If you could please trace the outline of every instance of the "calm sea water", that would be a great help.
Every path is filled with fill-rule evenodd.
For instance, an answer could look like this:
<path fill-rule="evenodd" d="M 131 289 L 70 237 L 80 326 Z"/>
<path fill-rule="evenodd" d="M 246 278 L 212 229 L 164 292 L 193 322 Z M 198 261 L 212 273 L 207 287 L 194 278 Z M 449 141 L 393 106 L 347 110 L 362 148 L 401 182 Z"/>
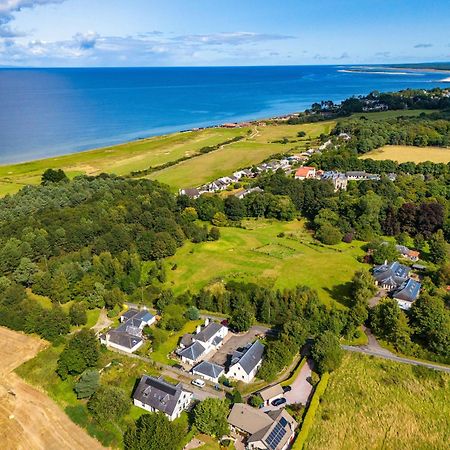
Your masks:
<path fill-rule="evenodd" d="M 0 163 L 21 161 L 63 154 L 189 128 L 272 116 L 303 110 L 316 101 L 329 100 L 338 101 L 352 95 L 366 94 L 373 90 L 390 91 L 406 88 L 430 88 L 441 85 L 442 74 L 430 73 L 383 73 L 379 68 L 371 72 L 347 73 L 337 66 L 290 66 L 284 67 L 176 68 L 52 69 L 0 69 Z"/>

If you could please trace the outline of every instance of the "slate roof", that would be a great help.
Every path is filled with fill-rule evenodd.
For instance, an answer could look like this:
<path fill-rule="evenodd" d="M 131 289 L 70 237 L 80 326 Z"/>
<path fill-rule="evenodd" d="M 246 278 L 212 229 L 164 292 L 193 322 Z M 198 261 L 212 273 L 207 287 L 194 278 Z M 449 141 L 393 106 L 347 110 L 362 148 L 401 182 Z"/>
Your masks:
<path fill-rule="evenodd" d="M 178 356 L 183 357 L 193 361 L 197 360 L 205 351 L 206 350 L 205 348 L 200 342 L 196 341 L 188 347 L 178 351 Z"/>
<path fill-rule="evenodd" d="M 200 195 L 200 191 L 196 188 L 185 188 L 187 189 L 183 189 L 185 195 L 189 197 L 194 198 L 198 197 Z"/>
<path fill-rule="evenodd" d="M 194 374 L 195 373 L 202 374 L 209 377 L 214 378 L 219 378 L 224 372 L 224 368 L 223 366 L 212 363 L 210 362 L 204 361 L 200 363 L 192 370 Z"/>
<path fill-rule="evenodd" d="M 247 374 L 250 374 L 262 359 L 262 356 L 264 352 L 264 347 L 259 340 L 257 340 L 243 352 L 242 352 L 240 356 L 237 352 L 235 359 L 232 363 L 233 365 L 239 363 L 243 369 Z"/>
<path fill-rule="evenodd" d="M 138 385 L 133 394 L 133 398 L 153 408 L 163 412 L 169 415 L 172 415 L 176 407 L 178 401 L 183 391 L 181 383 L 174 385 L 165 381 L 162 377 L 157 378 L 143 375 Z"/>
<path fill-rule="evenodd" d="M 130 319 L 136 315 L 139 311 L 135 309 L 130 309 L 123 313 L 121 317 L 123 321 L 129 320 Z"/>
<path fill-rule="evenodd" d="M 216 335 L 223 326 L 219 323 L 215 322 L 210 322 L 210 323 L 194 336 L 195 340 L 203 342 L 208 342 L 212 337 Z"/>
<path fill-rule="evenodd" d="M 414 302 L 417 298 L 419 294 L 421 286 L 422 284 L 412 279 L 407 280 L 400 288 L 393 293 L 393 298 L 400 300 L 411 302 Z"/>
<path fill-rule="evenodd" d="M 142 338 L 138 336 L 131 335 L 126 332 L 118 330 L 113 330 L 108 333 L 108 341 L 116 344 L 130 349 L 134 347 L 141 342 L 142 342 Z"/>
<path fill-rule="evenodd" d="M 382 265 L 375 267 L 373 271 L 373 275 L 379 284 L 391 286 L 393 289 L 400 286 L 407 281 L 410 268 L 401 264 L 397 262 L 393 262 L 387 265 Z"/>

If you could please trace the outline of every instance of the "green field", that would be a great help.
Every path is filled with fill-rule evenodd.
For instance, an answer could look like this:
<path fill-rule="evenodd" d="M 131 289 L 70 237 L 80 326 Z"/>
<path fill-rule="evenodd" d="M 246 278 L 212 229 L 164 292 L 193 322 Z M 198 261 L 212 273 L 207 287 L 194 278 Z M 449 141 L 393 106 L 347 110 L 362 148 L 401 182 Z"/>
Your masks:
<path fill-rule="evenodd" d="M 132 171 L 144 169 L 198 153 L 202 147 L 215 145 L 237 136 L 246 136 L 248 128 L 236 129 L 212 128 L 203 130 L 183 133 L 179 133 L 151 138 L 99 149 L 18 164 L 0 166 L 0 195 L 15 192 L 26 184 L 39 184 L 42 173 L 48 168 L 62 168 L 71 177 L 81 174 L 97 175 L 103 172 L 121 175 L 127 175 Z"/>
<path fill-rule="evenodd" d="M 378 449 L 406 449 L 410 450 L 447 449 L 450 441 L 450 376 L 443 373 L 357 354 L 346 354 L 342 367 L 332 374 L 326 391 L 322 399 L 312 428 L 304 450 Z"/>
<path fill-rule="evenodd" d="M 179 133 L 145 139 L 99 149 L 17 164 L 0 166 L 0 196 L 16 192 L 22 187 L 29 184 L 39 184 L 42 174 L 47 168 L 62 169 L 71 177 L 82 174 L 97 175 L 104 172 L 124 176 L 136 171 L 164 164 L 188 156 L 199 155 L 192 159 L 152 174 L 150 177 L 172 185 L 174 189 L 184 186 L 194 186 L 231 173 L 238 168 L 258 163 L 275 153 L 288 151 L 294 148 L 302 150 L 309 146 L 312 140 L 322 133 L 329 133 L 334 122 L 323 123 L 292 126 L 286 125 L 275 125 L 255 127 L 248 136 L 249 128 L 213 128 L 196 131 Z M 238 136 L 244 136 L 244 140 L 207 154 L 200 154 L 199 149 L 219 144 Z M 271 141 L 287 137 L 292 141 L 288 144 L 275 143 Z M 296 138 L 296 133 L 301 130 L 307 131 L 308 137 L 300 139 Z"/>
<path fill-rule="evenodd" d="M 329 133 L 334 125 L 334 122 L 323 122 L 314 124 L 290 125 L 271 125 L 259 128 L 248 138 L 242 141 L 234 143 L 214 152 L 200 156 L 151 174 L 148 178 L 155 179 L 176 188 L 199 186 L 222 176 L 231 175 L 234 171 L 259 163 L 273 154 L 292 151 L 301 152 L 308 148 L 321 133 Z M 297 133 L 302 130 L 306 132 L 307 136 L 301 139 L 297 138 Z M 273 142 L 287 137 L 290 142 L 285 144 Z"/>
<path fill-rule="evenodd" d="M 175 270 L 167 270 L 167 287 L 171 287 L 177 295 L 187 290 L 196 291 L 211 283 L 229 279 L 256 282 L 267 287 L 283 288 L 305 285 L 317 290 L 320 298 L 326 305 L 335 300 L 342 303 L 347 292 L 344 284 L 350 281 L 355 271 L 363 266 L 356 258 L 363 255 L 362 242 L 355 241 L 350 244 L 341 243 L 335 246 L 323 246 L 313 239 L 309 233 L 305 231 L 303 223 L 298 221 L 284 222 L 261 220 L 249 220 L 244 222 L 245 229 L 230 227 L 220 229 L 221 237 L 219 241 L 198 244 L 186 243 L 175 255 L 166 260 L 168 269 L 176 265 Z M 285 232 L 285 237 L 276 237 L 281 232 Z"/>
<path fill-rule="evenodd" d="M 417 163 L 429 161 L 436 163 L 446 163 L 450 162 L 450 148 L 434 147 L 422 147 L 395 145 L 387 145 L 367 153 L 360 158 L 364 159 L 383 160 L 392 160 L 400 163 L 407 162 L 412 162 Z"/>

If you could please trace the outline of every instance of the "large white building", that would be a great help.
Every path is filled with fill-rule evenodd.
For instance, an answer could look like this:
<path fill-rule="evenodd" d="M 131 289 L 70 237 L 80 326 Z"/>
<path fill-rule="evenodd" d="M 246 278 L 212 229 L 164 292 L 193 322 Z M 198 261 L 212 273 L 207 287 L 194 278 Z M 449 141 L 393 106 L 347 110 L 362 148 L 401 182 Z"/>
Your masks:
<path fill-rule="evenodd" d="M 258 339 L 252 344 L 248 346 L 241 352 L 237 351 L 233 354 L 231 362 L 227 375 L 230 378 L 247 383 L 251 382 L 262 364 L 262 358 L 264 351 L 264 347 Z"/>
<path fill-rule="evenodd" d="M 188 408 L 193 398 L 193 393 L 185 389 L 181 383 L 174 385 L 165 381 L 162 377 L 157 378 L 143 375 L 138 385 L 133 394 L 133 404 L 149 412 L 162 412 L 172 421 L 180 416 L 182 412 Z"/>

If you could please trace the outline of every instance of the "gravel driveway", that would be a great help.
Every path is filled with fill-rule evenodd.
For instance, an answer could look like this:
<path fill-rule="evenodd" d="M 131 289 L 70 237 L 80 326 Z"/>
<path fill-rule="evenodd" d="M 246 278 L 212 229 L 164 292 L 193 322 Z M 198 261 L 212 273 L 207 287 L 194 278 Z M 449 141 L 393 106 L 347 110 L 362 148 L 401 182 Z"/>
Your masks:
<path fill-rule="evenodd" d="M 285 393 L 283 398 L 286 398 L 288 405 L 292 404 L 296 404 L 300 403 L 304 405 L 306 404 L 313 389 L 311 385 L 307 380 L 311 375 L 312 369 L 310 360 L 307 360 L 306 364 L 302 368 L 298 376 L 291 385 L 291 391 Z M 287 405 L 285 404 L 277 407 L 270 405 L 263 408 L 263 411 L 277 410 Z"/>

